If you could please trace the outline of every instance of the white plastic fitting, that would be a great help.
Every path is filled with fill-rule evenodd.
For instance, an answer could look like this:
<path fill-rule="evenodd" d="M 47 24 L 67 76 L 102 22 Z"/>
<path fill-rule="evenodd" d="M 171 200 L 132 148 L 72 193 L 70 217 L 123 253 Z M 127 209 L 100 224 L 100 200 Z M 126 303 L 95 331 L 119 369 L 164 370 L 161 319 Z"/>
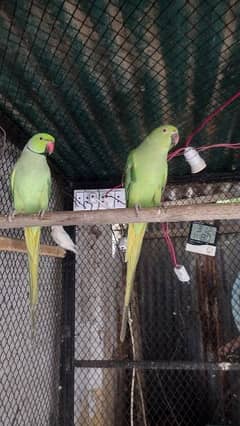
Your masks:
<path fill-rule="evenodd" d="M 191 147 L 187 147 L 184 151 L 184 156 L 191 168 L 191 171 L 194 175 L 194 173 L 198 173 L 204 169 L 205 169 L 207 165 L 203 158 L 201 158 L 199 154 L 195 149 Z"/>
<path fill-rule="evenodd" d="M 190 277 L 184 265 L 176 265 L 178 266 L 174 267 L 174 271 L 176 275 L 179 280 L 179 281 L 184 282 L 190 282 Z"/>
<path fill-rule="evenodd" d="M 127 247 L 127 238 L 125 237 L 121 237 L 119 241 L 118 246 L 121 252 L 122 251 L 126 251 Z"/>

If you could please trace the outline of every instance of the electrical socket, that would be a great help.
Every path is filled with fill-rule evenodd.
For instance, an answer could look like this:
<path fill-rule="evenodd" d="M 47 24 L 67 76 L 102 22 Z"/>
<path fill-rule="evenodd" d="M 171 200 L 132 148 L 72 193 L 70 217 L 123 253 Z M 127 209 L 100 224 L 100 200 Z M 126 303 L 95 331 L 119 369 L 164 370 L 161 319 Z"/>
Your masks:
<path fill-rule="evenodd" d="M 88 201 L 91 207 L 91 210 L 95 210 L 99 209 L 99 199 L 100 199 L 99 195 L 99 191 L 95 190 L 90 190 L 92 191 L 86 192 L 86 197 L 88 197 Z"/>
<path fill-rule="evenodd" d="M 114 207 L 114 198 L 110 195 L 112 194 L 111 191 L 109 193 L 108 190 L 101 190 L 100 193 L 100 198 L 101 202 L 100 209 L 113 209 Z M 107 192 L 107 197 L 106 195 Z"/>
<path fill-rule="evenodd" d="M 84 208 L 84 200 L 83 191 L 74 191 L 74 204 L 73 209 L 74 211 L 79 210 L 83 210 Z"/>
<path fill-rule="evenodd" d="M 126 207 L 125 194 L 125 190 L 123 189 L 114 190 L 104 189 L 97 190 L 74 190 L 74 210 L 88 210 L 107 209 L 122 208 Z"/>
<path fill-rule="evenodd" d="M 119 208 L 126 207 L 126 206 L 125 190 L 124 189 L 114 190 L 114 208 Z"/>

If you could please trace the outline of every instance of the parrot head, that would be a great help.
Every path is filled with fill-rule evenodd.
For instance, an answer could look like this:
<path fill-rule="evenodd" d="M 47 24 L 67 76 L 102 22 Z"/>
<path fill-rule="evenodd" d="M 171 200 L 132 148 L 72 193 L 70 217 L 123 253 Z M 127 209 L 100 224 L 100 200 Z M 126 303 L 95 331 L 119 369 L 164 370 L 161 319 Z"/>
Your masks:
<path fill-rule="evenodd" d="M 39 154 L 49 154 L 49 155 L 53 153 L 55 146 L 55 141 L 54 137 L 49 134 L 43 133 L 39 133 L 35 135 L 27 142 L 27 147 L 29 150 Z"/>
<path fill-rule="evenodd" d="M 179 141 L 179 136 L 178 129 L 175 127 L 171 125 L 163 125 L 159 127 L 152 131 L 151 136 L 159 140 L 160 146 L 169 150 L 177 145 Z"/>

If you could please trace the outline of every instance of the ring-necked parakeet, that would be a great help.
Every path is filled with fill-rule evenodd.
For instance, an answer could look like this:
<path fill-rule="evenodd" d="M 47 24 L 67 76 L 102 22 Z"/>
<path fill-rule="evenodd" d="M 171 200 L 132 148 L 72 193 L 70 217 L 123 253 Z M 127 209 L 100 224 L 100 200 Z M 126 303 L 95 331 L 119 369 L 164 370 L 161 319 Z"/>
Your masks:
<path fill-rule="evenodd" d="M 137 148 L 131 151 L 128 157 L 125 172 L 125 186 L 127 202 L 127 207 L 149 207 L 160 206 L 161 198 L 166 184 L 168 173 L 168 167 L 167 158 L 169 150 L 178 143 L 179 137 L 177 128 L 170 125 L 164 125 L 152 131 Z M 127 271 L 125 296 L 120 337 L 122 343 L 125 338 L 129 304 L 134 281 L 135 273 L 141 250 L 144 235 L 147 227 L 147 223 L 133 223 L 128 225 L 127 249 L 126 253 Z"/>
<path fill-rule="evenodd" d="M 55 140 L 51 135 L 44 133 L 39 133 L 34 136 L 28 141 L 15 165 L 11 175 L 11 187 L 14 205 L 14 212 L 19 213 L 27 213 L 31 214 L 44 212 L 48 208 L 51 186 L 51 173 L 46 158 L 46 154 L 51 154 L 54 150 L 55 144 Z M 28 255 L 30 286 L 30 301 L 33 332 L 35 327 L 35 312 L 38 299 L 38 272 L 40 237 L 41 227 L 28 227 L 24 229 L 25 239 Z"/>

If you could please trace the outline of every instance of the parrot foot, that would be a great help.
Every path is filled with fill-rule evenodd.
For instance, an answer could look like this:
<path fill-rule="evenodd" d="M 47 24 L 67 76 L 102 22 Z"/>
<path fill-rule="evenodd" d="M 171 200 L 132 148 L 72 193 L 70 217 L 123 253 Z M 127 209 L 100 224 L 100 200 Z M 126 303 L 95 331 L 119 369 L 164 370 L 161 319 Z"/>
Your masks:
<path fill-rule="evenodd" d="M 140 206 L 141 205 L 137 204 L 133 207 L 135 208 L 136 215 L 139 216 Z"/>
<path fill-rule="evenodd" d="M 8 222 L 10 222 L 10 224 L 16 215 L 16 210 L 14 210 L 11 212 L 10 213 L 8 216 Z"/>
<path fill-rule="evenodd" d="M 157 214 L 160 215 L 164 213 L 167 213 L 168 209 L 168 208 L 164 206 L 160 206 L 157 211 Z"/>
<path fill-rule="evenodd" d="M 41 220 L 42 218 L 43 220 L 46 210 L 40 210 L 38 214 Z"/>

